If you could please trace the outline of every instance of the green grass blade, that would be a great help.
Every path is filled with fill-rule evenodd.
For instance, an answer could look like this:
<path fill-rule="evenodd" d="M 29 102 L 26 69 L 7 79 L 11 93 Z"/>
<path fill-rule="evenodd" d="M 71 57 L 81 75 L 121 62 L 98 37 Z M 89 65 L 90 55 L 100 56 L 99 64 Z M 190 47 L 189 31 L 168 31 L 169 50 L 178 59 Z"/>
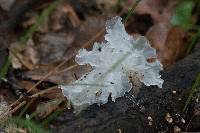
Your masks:
<path fill-rule="evenodd" d="M 190 103 L 195 92 L 197 92 L 198 88 L 199 90 L 200 84 L 200 73 L 199 73 L 194 84 L 193 85 L 191 89 L 188 97 L 184 107 L 183 111 L 185 111 L 187 107 Z"/>
<path fill-rule="evenodd" d="M 7 121 L 5 126 L 9 126 L 9 124 L 15 124 L 17 127 L 29 129 L 27 130 L 31 133 L 49 133 L 48 131 L 43 128 L 42 127 L 41 125 L 37 124 L 34 122 L 27 119 L 26 119 L 19 117 L 13 117 Z"/>
<path fill-rule="evenodd" d="M 20 39 L 21 44 L 26 44 L 26 43 L 29 39 L 30 38 L 32 37 L 33 33 L 35 33 L 39 28 L 39 26 L 43 25 L 46 21 L 48 17 L 58 5 L 59 4 L 64 0 L 57 0 L 55 1 L 49 5 L 50 6 L 46 8 L 41 14 L 42 15 L 37 16 L 36 21 L 36 23 L 28 29 L 29 30 L 25 32 L 25 33 Z"/>
<path fill-rule="evenodd" d="M 10 59 L 9 61 L 9 57 L 7 57 L 6 61 L 3 67 L 1 68 L 0 73 L 0 80 L 5 79 L 8 72 L 9 68 L 11 64 Z"/>
<path fill-rule="evenodd" d="M 126 25 L 126 24 L 128 21 L 128 20 L 134 12 L 135 9 L 141 0 L 136 0 L 134 4 L 133 4 L 126 17 L 123 21 L 123 24 Z"/>
<path fill-rule="evenodd" d="M 192 39 L 191 43 L 190 43 L 186 53 L 186 55 L 190 54 L 190 53 L 197 43 L 200 38 L 200 28 L 199 28 L 197 33 L 192 37 Z"/>

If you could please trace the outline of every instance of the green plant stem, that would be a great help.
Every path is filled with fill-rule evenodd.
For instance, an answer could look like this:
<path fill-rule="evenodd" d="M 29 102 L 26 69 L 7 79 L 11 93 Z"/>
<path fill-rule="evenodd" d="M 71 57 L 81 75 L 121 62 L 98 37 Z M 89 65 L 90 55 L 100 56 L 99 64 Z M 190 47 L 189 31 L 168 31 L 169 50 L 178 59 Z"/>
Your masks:
<path fill-rule="evenodd" d="M 32 37 L 33 33 L 35 33 L 37 30 L 38 32 L 39 26 L 43 25 L 46 21 L 44 20 L 47 20 L 48 17 L 58 5 L 59 3 L 60 5 L 60 2 L 64 1 L 62 0 L 57 0 L 55 1 L 49 5 L 50 6 L 46 8 L 41 14 L 42 15 L 37 16 L 36 21 L 36 23 L 32 26 L 28 30 L 20 39 L 21 44 L 26 44 L 26 43 L 29 39 L 30 38 Z"/>
<path fill-rule="evenodd" d="M 33 33 L 34 33 L 40 28 L 38 27 L 42 25 L 46 22 L 45 21 L 52 12 L 63 0 L 57 0 L 55 1 L 48 6 L 50 7 L 48 7 L 37 17 L 36 22 L 33 26 L 30 27 L 20 39 L 20 43 L 24 45 L 25 45 L 28 40 L 32 37 Z M 6 61 L 3 67 L 0 71 L 0 80 L 4 79 L 4 77 L 5 79 L 8 72 L 9 68 L 11 64 L 11 61 L 9 60 L 9 56 L 8 56 Z"/>
<path fill-rule="evenodd" d="M 134 4 L 133 4 L 126 17 L 123 21 L 123 24 L 126 25 L 126 24 L 128 21 L 128 20 L 132 14 L 133 14 L 135 9 L 141 0 L 136 0 Z"/>
<path fill-rule="evenodd" d="M 42 122 L 42 125 L 45 126 L 46 125 L 54 119 L 66 109 L 64 108 L 60 108 L 62 109 L 59 109 L 53 113 Z"/>
<path fill-rule="evenodd" d="M 8 72 L 9 68 L 11 64 L 10 59 L 9 61 L 9 57 L 7 57 L 7 58 L 4 65 L 0 71 L 0 80 L 5 79 Z"/>
<path fill-rule="evenodd" d="M 199 73 L 195 81 L 195 82 L 192 87 L 186 102 L 183 110 L 184 112 L 191 101 L 194 94 L 199 88 L 200 86 L 200 73 Z"/>
<path fill-rule="evenodd" d="M 5 122 L 6 125 L 4 126 L 9 126 L 9 124 L 14 124 L 18 126 L 23 128 L 27 128 L 30 133 L 48 133 L 48 131 L 47 131 L 40 126 L 42 125 L 37 124 L 34 122 L 27 119 L 26 119 L 19 117 L 14 117 L 10 118 L 7 122 Z"/>
<path fill-rule="evenodd" d="M 124 55 L 111 66 L 102 76 L 99 76 L 101 77 L 97 80 L 102 80 L 103 79 L 111 72 L 119 66 L 130 54 L 131 53 L 127 53 Z"/>
<path fill-rule="evenodd" d="M 190 54 L 190 53 L 198 41 L 200 37 L 200 28 L 198 28 L 198 32 L 192 37 L 192 41 L 189 46 L 187 50 L 186 55 Z"/>
<path fill-rule="evenodd" d="M 123 0 L 117 0 L 116 7 L 115 6 L 115 11 L 118 12 L 122 4 Z"/>

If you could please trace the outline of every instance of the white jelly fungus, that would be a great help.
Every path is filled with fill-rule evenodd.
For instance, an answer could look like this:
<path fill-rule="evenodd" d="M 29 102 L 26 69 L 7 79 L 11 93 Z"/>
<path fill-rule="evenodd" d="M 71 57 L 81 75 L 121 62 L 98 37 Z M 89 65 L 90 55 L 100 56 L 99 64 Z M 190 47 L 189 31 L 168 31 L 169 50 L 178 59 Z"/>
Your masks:
<path fill-rule="evenodd" d="M 89 73 L 84 75 L 79 79 L 72 83 L 67 85 L 61 85 L 61 88 L 64 94 L 72 104 L 76 112 L 80 111 L 95 103 L 99 104 L 99 105 L 107 103 L 109 95 L 111 96 L 114 102 L 116 98 L 121 97 L 132 89 L 134 90 L 134 85 L 131 84 L 135 82 L 130 82 L 130 76 L 138 76 L 132 79 L 138 79 L 138 80 L 148 86 L 152 85 L 156 85 L 161 88 L 163 83 L 163 81 L 159 73 L 163 68 L 161 63 L 158 60 L 156 54 L 156 49 L 152 48 L 145 37 L 141 36 L 136 39 L 126 33 L 125 28 L 121 21 L 122 19 L 119 17 L 115 17 L 106 23 L 106 29 L 107 33 L 105 37 L 106 42 L 100 43 L 95 43 L 92 50 L 88 51 L 85 49 L 81 49 L 77 55 L 75 59 L 78 64 L 83 65 L 88 64 L 92 66 L 93 70 Z"/>

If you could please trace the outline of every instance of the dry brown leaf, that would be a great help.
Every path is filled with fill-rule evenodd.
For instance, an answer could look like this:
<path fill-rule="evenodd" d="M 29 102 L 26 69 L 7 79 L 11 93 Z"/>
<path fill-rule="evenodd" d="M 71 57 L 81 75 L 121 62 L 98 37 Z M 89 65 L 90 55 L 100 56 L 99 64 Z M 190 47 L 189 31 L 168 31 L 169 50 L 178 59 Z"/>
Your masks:
<path fill-rule="evenodd" d="M 38 56 L 38 52 L 34 49 L 32 40 L 30 40 L 28 41 L 26 46 L 20 45 L 18 42 L 11 44 L 10 51 L 9 50 L 10 54 L 10 56 L 9 54 L 13 68 L 22 68 L 22 66 L 26 68 L 27 69 L 31 70 L 35 67 L 39 60 Z"/>
<path fill-rule="evenodd" d="M 32 86 L 34 86 L 35 83 L 34 82 L 22 80 L 23 81 L 19 81 L 20 86 L 21 86 L 28 91 Z M 30 93 L 31 94 L 33 94 L 38 92 L 40 91 L 36 88 L 35 88 L 31 90 Z"/>
<path fill-rule="evenodd" d="M 171 26 L 167 23 L 159 23 L 155 25 L 150 28 L 146 34 L 146 36 L 149 40 L 152 47 L 156 48 L 157 52 L 158 58 L 161 59 L 161 57 L 164 51 L 165 44 L 166 38 L 167 38 L 170 27 Z"/>
<path fill-rule="evenodd" d="M 161 61 L 164 66 L 164 68 L 168 68 L 178 60 L 184 57 L 188 44 L 189 37 L 188 33 L 181 28 L 179 27 L 171 27 L 169 24 L 165 23 L 159 23 L 150 28 L 146 35 L 149 40 L 152 47 L 156 48 L 159 60 Z"/>
<path fill-rule="evenodd" d="M 50 18 L 49 24 L 50 28 L 54 31 L 56 31 L 60 30 L 64 28 L 64 21 L 68 20 L 65 18 L 69 18 L 70 22 L 72 23 L 73 27 L 78 27 L 81 23 L 81 22 L 78 17 L 75 11 L 74 10 L 69 4 L 63 3 L 63 4 L 58 6 L 52 14 Z"/>
<path fill-rule="evenodd" d="M 12 6 L 15 2 L 15 0 L 0 0 L 0 6 L 3 10 L 8 11 L 9 11 Z"/>
<path fill-rule="evenodd" d="M 65 52 L 72 44 L 75 38 L 74 39 L 74 34 L 68 33 L 69 34 L 61 33 L 48 33 L 46 34 L 36 34 L 34 37 L 34 41 L 36 45 L 36 48 L 40 56 L 40 63 L 43 64 L 48 64 L 56 62 L 62 60 L 64 57 Z"/>
<path fill-rule="evenodd" d="M 65 68 L 61 70 L 59 70 L 44 80 L 45 81 L 46 81 L 58 84 L 69 83 L 76 80 L 86 73 L 90 72 L 91 71 L 91 67 L 86 65 L 82 66 L 76 66 L 73 68 L 69 70 L 68 67 Z M 50 68 L 50 66 L 45 66 L 25 73 L 24 76 L 27 78 L 31 78 L 33 80 L 41 80 L 45 74 L 46 75 L 49 71 L 53 70 L 48 68 Z"/>
<path fill-rule="evenodd" d="M 59 108 L 59 104 L 64 100 L 61 99 L 56 99 L 49 101 L 45 103 L 41 103 L 37 106 L 36 113 L 37 111 L 37 116 L 39 119 L 43 119 L 49 115 L 54 111 Z"/>
<path fill-rule="evenodd" d="M 112 8 L 113 10 L 115 6 L 116 8 L 117 2 L 119 0 L 96 0 L 97 5 L 99 9 L 103 12 L 109 13 L 107 12 L 112 12 Z"/>
<path fill-rule="evenodd" d="M 80 47 L 89 40 L 94 37 L 97 33 L 103 29 L 105 29 L 105 20 L 107 20 L 106 16 L 101 16 L 97 17 L 91 16 L 89 17 L 87 17 L 86 21 L 85 21 L 80 25 L 79 30 L 76 35 L 76 39 L 74 43 L 75 44 Z M 99 38 L 95 40 L 96 41 L 100 40 L 99 39 Z M 93 46 L 93 45 L 94 44 L 90 45 Z M 102 36 L 103 38 L 103 35 Z"/>
<path fill-rule="evenodd" d="M 59 88 L 55 88 L 53 89 L 52 89 L 48 91 L 41 95 L 39 96 L 46 98 L 53 99 L 64 98 L 62 99 L 66 98 L 64 97 L 61 89 Z"/>
<path fill-rule="evenodd" d="M 35 12 L 27 12 L 25 15 L 26 19 L 27 17 L 28 19 L 22 23 L 22 25 L 24 28 L 28 28 L 29 27 L 35 23 L 36 23 L 37 19 L 37 13 Z"/>

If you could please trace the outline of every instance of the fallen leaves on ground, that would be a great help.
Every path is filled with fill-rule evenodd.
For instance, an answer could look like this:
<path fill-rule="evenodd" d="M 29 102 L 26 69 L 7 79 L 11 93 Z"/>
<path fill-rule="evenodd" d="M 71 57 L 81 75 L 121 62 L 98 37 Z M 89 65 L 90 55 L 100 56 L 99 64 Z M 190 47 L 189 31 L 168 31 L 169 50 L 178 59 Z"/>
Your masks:
<path fill-rule="evenodd" d="M 54 99 L 52 100 L 51 100 L 47 102 L 44 103 L 40 103 L 37 107 L 36 112 L 37 114 L 36 115 L 39 119 L 43 119 L 47 117 L 49 115 L 54 111 L 59 108 L 59 104 L 61 104 L 63 100 L 64 99 Z"/>
<path fill-rule="evenodd" d="M 158 23 L 149 29 L 149 30 L 146 34 L 146 35 L 149 40 L 152 47 L 156 48 L 158 57 L 164 66 L 164 68 L 168 68 L 173 65 L 176 61 L 184 57 L 189 43 L 190 38 L 189 34 L 180 27 L 176 26 L 171 26 L 167 23 Z"/>
<path fill-rule="evenodd" d="M 64 23 L 66 23 L 68 19 L 69 19 L 74 28 L 79 27 L 79 26 L 81 23 L 81 22 L 73 8 L 68 4 L 64 3 L 63 4 L 58 6 L 54 12 L 52 14 L 50 18 L 49 25 L 51 30 L 54 31 L 62 30 L 62 29 L 66 27 L 64 27 Z"/>
<path fill-rule="evenodd" d="M 8 11 L 9 11 L 12 6 L 15 2 L 15 0 L 0 0 L 0 6 L 3 10 Z"/>
<path fill-rule="evenodd" d="M 18 69 L 25 68 L 29 70 L 32 70 L 38 62 L 39 60 L 38 53 L 34 47 L 33 44 L 32 40 L 30 40 L 28 41 L 26 46 L 18 44 L 20 43 L 18 42 L 12 43 L 10 49 L 10 58 L 13 68 Z"/>
<path fill-rule="evenodd" d="M 91 67 L 86 65 L 82 66 L 75 65 L 74 67 L 70 67 L 70 66 L 65 68 L 61 70 L 59 70 L 55 72 L 45 79 L 44 81 L 47 81 L 52 83 L 59 84 L 69 83 L 76 80 L 86 73 L 90 72 L 91 71 Z M 45 67 L 41 67 L 38 69 L 34 69 L 36 70 L 29 71 L 24 74 L 24 77 L 29 79 L 36 80 L 40 80 L 46 75 L 54 68 L 49 66 L 43 66 Z"/>
<path fill-rule="evenodd" d="M 45 34 L 40 34 L 35 37 L 37 39 L 33 40 L 35 41 L 35 46 L 39 54 L 40 59 L 40 63 L 43 64 L 48 64 L 56 62 L 63 59 L 65 52 L 71 45 L 74 40 L 74 36 L 73 34 L 57 33 L 49 33 Z"/>

